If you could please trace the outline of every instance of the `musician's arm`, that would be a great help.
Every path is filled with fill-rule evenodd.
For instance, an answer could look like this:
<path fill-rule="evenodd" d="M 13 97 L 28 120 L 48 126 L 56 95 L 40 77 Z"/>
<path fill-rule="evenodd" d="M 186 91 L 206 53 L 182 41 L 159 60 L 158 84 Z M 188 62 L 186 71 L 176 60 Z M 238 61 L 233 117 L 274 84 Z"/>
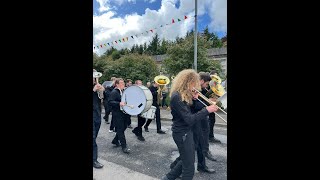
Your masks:
<path fill-rule="evenodd" d="M 174 96 L 171 101 L 171 105 L 173 108 L 174 106 L 177 111 L 179 116 L 190 126 L 192 126 L 198 118 L 199 119 L 204 119 L 210 113 L 205 109 L 207 108 L 204 108 L 196 113 L 194 115 L 190 110 L 190 109 L 187 104 L 186 104 L 182 102 L 180 97 L 178 96 Z"/>

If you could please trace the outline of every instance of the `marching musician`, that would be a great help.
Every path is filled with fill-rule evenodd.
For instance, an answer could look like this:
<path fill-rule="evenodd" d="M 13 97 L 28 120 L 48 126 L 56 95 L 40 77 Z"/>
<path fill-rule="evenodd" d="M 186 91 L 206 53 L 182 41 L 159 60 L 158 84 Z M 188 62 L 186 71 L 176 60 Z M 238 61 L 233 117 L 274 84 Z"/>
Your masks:
<path fill-rule="evenodd" d="M 214 127 L 216 120 L 214 112 L 213 114 L 212 112 L 209 116 L 209 130 L 210 128 L 209 135 L 209 142 L 216 143 L 221 143 L 221 141 L 215 138 L 214 135 Z M 216 70 L 213 69 L 210 73 L 210 75 L 217 75 L 217 74 Z"/>
<path fill-rule="evenodd" d="M 192 113 L 191 108 L 192 103 L 193 105 L 193 99 L 198 99 L 198 93 L 193 92 L 193 88 L 200 89 L 200 79 L 198 74 L 194 70 L 190 69 L 186 69 L 178 73 L 172 85 L 172 88 L 170 92 L 171 100 L 171 112 L 173 117 L 172 132 L 173 139 L 177 146 L 180 153 L 179 160 L 169 173 L 166 174 L 161 180 L 174 180 L 182 174 L 182 180 L 191 180 L 194 175 L 194 171 L 195 151 L 193 133 L 193 125 L 198 121 L 203 121 L 210 113 L 214 112 L 218 109 L 216 105 L 211 105 L 206 107 L 202 109 L 196 113 Z"/>
<path fill-rule="evenodd" d="M 156 119 L 157 129 L 157 133 L 161 134 L 165 134 L 165 132 L 161 130 L 160 112 L 160 109 L 159 105 L 157 101 L 158 95 L 158 84 L 153 81 L 153 85 L 149 88 L 151 92 L 153 97 L 153 101 L 152 106 L 155 106 L 156 108 Z M 148 119 L 148 120 L 144 127 L 146 132 L 149 132 L 148 127 L 152 120 L 153 119 Z"/>
<path fill-rule="evenodd" d="M 103 166 L 102 164 L 97 161 L 98 151 L 97 143 L 96 142 L 96 138 L 97 138 L 101 123 L 101 101 L 98 95 L 98 91 L 104 91 L 104 87 L 101 84 L 97 83 L 96 79 L 94 77 L 93 79 L 93 167 L 96 168 L 102 168 Z M 93 71 L 93 72 L 97 72 L 94 68 Z"/>
<path fill-rule="evenodd" d="M 122 91 L 123 91 L 125 84 L 123 79 L 118 77 L 115 81 L 115 87 L 110 94 L 110 96 L 108 100 L 109 104 L 112 108 L 112 117 L 115 125 L 116 131 L 116 135 L 112 141 L 112 144 L 116 145 L 118 148 L 121 144 L 122 150 L 125 154 L 130 152 L 130 150 L 127 146 L 125 135 L 124 133 L 127 127 L 127 121 L 126 114 L 121 111 L 120 107 L 126 106 L 125 102 L 121 102 Z"/>
<path fill-rule="evenodd" d="M 136 135 L 138 140 L 143 141 L 145 141 L 145 139 L 142 134 L 142 128 L 146 121 L 146 119 L 140 116 L 142 115 L 140 114 L 136 117 L 138 117 L 138 126 L 133 129 L 132 132 Z M 137 85 L 141 85 L 139 86 L 143 85 L 141 80 L 136 80 L 135 83 Z"/>

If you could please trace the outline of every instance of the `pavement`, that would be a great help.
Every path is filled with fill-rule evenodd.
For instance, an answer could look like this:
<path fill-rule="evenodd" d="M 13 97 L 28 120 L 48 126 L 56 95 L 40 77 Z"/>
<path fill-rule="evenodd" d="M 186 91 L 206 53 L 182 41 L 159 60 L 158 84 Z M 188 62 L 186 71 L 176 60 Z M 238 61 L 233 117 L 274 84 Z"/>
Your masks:
<path fill-rule="evenodd" d="M 109 133 L 110 124 L 105 123 L 103 119 L 97 139 L 98 149 L 98 161 L 105 165 L 102 169 L 97 169 L 93 168 L 93 180 L 158 180 L 170 171 L 169 165 L 179 156 L 177 147 L 172 138 L 172 133 L 171 129 L 172 121 L 171 110 L 161 109 L 161 124 L 162 130 L 166 131 L 166 134 L 160 134 L 156 133 L 156 122 L 152 121 L 149 127 L 149 132 L 142 131 L 146 141 L 139 141 L 129 128 L 125 132 L 128 147 L 132 150 L 130 154 L 126 154 L 122 152 L 120 147 L 116 148 L 110 143 L 116 134 L 113 132 Z M 215 137 L 223 142 L 218 144 L 211 143 L 209 148 L 211 152 L 218 161 L 211 161 L 206 159 L 207 166 L 216 170 L 215 174 L 202 173 L 195 170 L 194 180 L 209 180 L 207 179 L 223 180 L 227 180 L 227 126 L 223 125 L 223 121 L 216 118 L 216 121 L 222 124 L 214 127 Z M 131 117 L 133 127 L 137 127 L 137 118 L 134 116 Z M 197 167 L 197 156 L 195 153 L 195 167 Z M 103 110 L 102 117 L 105 115 Z M 108 118 L 111 119 L 111 114 Z"/>

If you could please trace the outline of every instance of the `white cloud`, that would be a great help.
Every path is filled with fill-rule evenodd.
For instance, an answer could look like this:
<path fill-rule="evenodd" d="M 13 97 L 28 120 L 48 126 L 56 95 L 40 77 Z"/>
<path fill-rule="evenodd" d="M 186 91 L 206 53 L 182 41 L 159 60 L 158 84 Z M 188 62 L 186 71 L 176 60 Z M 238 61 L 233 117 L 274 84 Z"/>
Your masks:
<path fill-rule="evenodd" d="M 225 0 L 212 0 L 211 4 L 209 4 L 209 14 L 212 20 L 209 26 L 210 27 L 215 31 L 222 31 L 227 32 L 227 1 Z"/>
<path fill-rule="evenodd" d="M 195 0 L 180 0 L 180 7 L 176 8 L 175 4 L 179 2 L 179 0 L 162 0 L 160 9 L 154 10 L 146 9 L 144 15 L 133 14 L 129 14 L 124 17 L 117 17 L 114 11 L 109 11 L 99 16 L 95 15 L 93 17 L 93 45 L 97 45 L 109 43 L 112 41 L 115 45 L 113 46 L 118 49 L 125 48 L 130 48 L 135 44 L 141 44 L 148 43 L 152 40 L 152 36 L 156 33 L 158 33 L 160 39 L 174 40 L 177 36 L 181 37 L 185 36 L 188 31 L 194 28 L 194 17 L 190 17 L 194 15 L 194 8 Z M 200 0 L 198 3 L 198 16 L 200 16 L 207 12 L 212 19 L 209 25 L 212 30 L 226 31 L 227 27 L 226 16 L 226 0 Z M 104 53 L 109 48 L 108 44 L 107 47 L 93 50 L 94 52 L 100 55 Z M 126 39 L 128 36 L 128 41 L 123 43 L 123 42 L 116 44 L 114 41 L 124 38 Z M 188 20 L 184 20 L 184 15 L 188 16 Z M 122 4 L 124 0 L 116 0 Z M 174 24 L 171 24 L 173 17 L 175 22 Z M 154 33 L 151 33 L 149 29 L 153 29 Z M 134 0 L 127 0 L 129 2 L 134 2 Z M 178 22 L 178 17 L 182 22 Z M 138 34 L 138 38 L 134 35 Z M 131 36 L 135 36 L 133 40 Z M 165 27 L 160 27 L 161 24 Z"/>
<path fill-rule="evenodd" d="M 100 12 L 108 11 L 110 8 L 110 6 L 109 1 L 111 0 L 96 0 L 99 4 L 100 5 L 99 9 L 99 13 Z"/>

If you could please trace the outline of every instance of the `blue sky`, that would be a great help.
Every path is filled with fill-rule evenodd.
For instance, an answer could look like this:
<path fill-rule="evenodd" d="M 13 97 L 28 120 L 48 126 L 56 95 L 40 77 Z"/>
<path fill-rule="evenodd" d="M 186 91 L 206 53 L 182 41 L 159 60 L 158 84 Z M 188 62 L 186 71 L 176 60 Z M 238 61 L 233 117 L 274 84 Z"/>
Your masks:
<path fill-rule="evenodd" d="M 116 39 L 130 35 L 134 33 L 144 32 L 145 29 L 150 29 L 155 26 L 159 26 L 163 24 L 171 22 L 171 18 L 183 17 L 185 15 L 189 16 L 194 15 L 194 0 L 93 0 L 93 11 L 94 23 L 93 28 L 94 44 L 112 41 L 114 39 Z M 227 16 L 226 7 L 226 0 L 198 0 L 198 31 L 202 31 L 207 26 L 209 27 L 209 31 L 217 34 L 220 38 L 226 35 L 227 29 L 226 14 Z M 194 28 L 194 20 L 187 22 L 185 22 L 177 27 L 173 26 L 167 30 L 172 33 L 157 32 L 161 37 L 171 39 L 174 37 L 167 37 L 173 34 L 176 36 L 184 36 L 186 32 Z M 145 42 L 149 40 L 147 36 L 139 40 Z"/>

